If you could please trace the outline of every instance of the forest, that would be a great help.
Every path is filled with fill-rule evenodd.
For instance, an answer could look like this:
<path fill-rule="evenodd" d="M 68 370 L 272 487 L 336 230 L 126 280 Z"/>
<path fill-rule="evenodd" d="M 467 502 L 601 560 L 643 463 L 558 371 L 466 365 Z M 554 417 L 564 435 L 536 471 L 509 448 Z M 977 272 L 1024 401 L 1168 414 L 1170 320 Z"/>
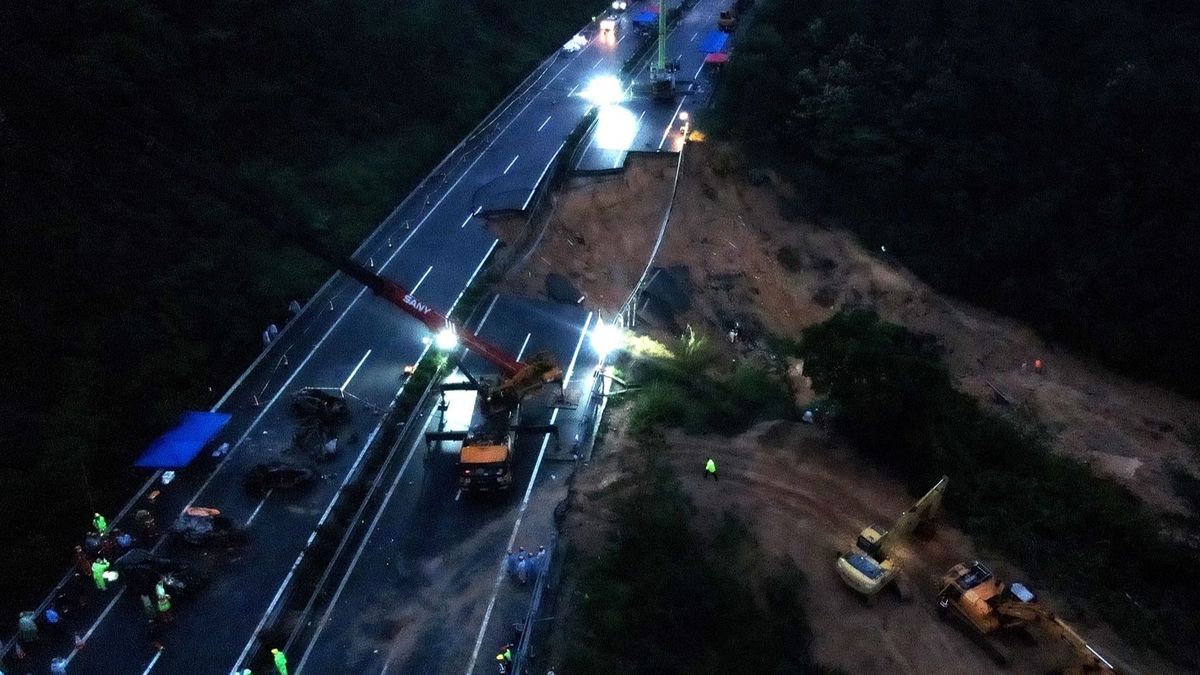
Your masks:
<path fill-rule="evenodd" d="M 870 249 L 896 258 L 938 288 L 1030 323 L 1046 338 L 1137 378 L 1157 381 L 1193 397 L 1200 396 L 1200 352 L 1192 347 L 1200 326 L 1200 189 L 1200 5 L 1182 0 L 1068 0 L 1051 4 L 1010 0 L 762 0 L 725 76 L 714 124 L 739 141 L 752 161 L 778 169 L 799 191 L 788 207 L 794 215 L 852 228 Z"/>
<path fill-rule="evenodd" d="M 578 0 L 357 2 L 227 0 L 199 3 L 176 0 L 67 0 L 49 3 L 11 0 L 0 5 L 0 235 L 6 395 L 0 403 L 0 421 L 5 443 L 0 459 L 0 565 L 10 582 L 0 600 L 0 617 L 33 606 L 69 564 L 71 544 L 87 529 L 93 511 L 119 507 L 138 480 L 129 462 L 185 409 L 210 407 L 255 356 L 263 327 L 286 316 L 287 301 L 306 298 L 331 272 L 278 239 L 201 187 L 168 172 L 117 130 L 131 129 L 194 173 L 250 186 L 275 209 L 302 217 L 342 250 L 350 251 L 439 159 L 542 59 L 588 18 L 595 4 Z"/>

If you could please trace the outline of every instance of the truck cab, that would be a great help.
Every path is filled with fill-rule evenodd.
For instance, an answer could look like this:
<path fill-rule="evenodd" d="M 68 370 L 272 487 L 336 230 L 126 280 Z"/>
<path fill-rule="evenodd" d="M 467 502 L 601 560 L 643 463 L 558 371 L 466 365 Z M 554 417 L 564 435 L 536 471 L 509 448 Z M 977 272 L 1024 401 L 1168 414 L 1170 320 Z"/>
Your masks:
<path fill-rule="evenodd" d="M 471 436 L 464 440 L 458 459 L 458 485 L 465 492 L 496 492 L 508 490 L 513 485 L 512 457 L 512 436 L 511 432 L 501 437 Z"/>

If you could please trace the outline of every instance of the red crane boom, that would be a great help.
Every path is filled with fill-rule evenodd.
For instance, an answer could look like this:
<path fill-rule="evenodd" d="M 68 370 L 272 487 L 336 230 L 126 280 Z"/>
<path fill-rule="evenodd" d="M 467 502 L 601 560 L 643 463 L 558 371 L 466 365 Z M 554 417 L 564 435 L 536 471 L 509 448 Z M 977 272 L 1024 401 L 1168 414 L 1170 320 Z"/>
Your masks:
<path fill-rule="evenodd" d="M 469 350 L 479 355 L 497 368 L 505 378 L 511 378 L 526 369 L 526 364 L 514 359 L 503 350 L 488 342 L 469 330 L 455 325 L 452 320 L 414 297 L 409 291 L 393 281 L 380 276 L 359 263 L 349 259 L 343 259 L 336 265 L 344 272 L 372 290 L 374 294 L 388 301 L 420 321 L 435 334 L 446 328 L 454 330 L 457 337 Z"/>

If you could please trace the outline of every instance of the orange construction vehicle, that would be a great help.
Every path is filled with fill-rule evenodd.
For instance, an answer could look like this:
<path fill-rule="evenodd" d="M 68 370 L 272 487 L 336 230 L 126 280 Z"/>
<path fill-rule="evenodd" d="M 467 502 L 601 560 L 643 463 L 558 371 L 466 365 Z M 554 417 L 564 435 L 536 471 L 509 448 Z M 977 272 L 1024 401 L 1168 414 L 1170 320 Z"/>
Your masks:
<path fill-rule="evenodd" d="M 980 561 L 955 565 L 942 578 L 942 587 L 938 595 L 938 604 L 944 616 L 953 616 L 974 632 L 990 655 L 1001 664 L 1007 662 L 1007 653 L 986 637 L 1007 629 L 1033 628 L 1047 637 L 1068 647 L 1074 657 L 1073 662 L 1062 671 L 1071 675 L 1086 673 L 1118 673 L 1116 668 L 1022 584 L 1004 584 Z"/>

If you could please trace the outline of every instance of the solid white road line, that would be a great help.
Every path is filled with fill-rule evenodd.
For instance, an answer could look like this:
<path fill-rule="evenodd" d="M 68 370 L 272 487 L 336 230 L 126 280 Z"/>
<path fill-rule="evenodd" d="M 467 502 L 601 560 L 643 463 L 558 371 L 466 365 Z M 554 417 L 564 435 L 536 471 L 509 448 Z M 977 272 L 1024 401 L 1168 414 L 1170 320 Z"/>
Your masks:
<path fill-rule="evenodd" d="M 250 527 L 262 508 L 265 504 L 273 491 L 273 489 L 267 491 L 260 502 L 249 517 L 245 523 L 246 528 Z"/>
<path fill-rule="evenodd" d="M 367 351 L 360 360 L 343 383 L 339 389 L 340 392 L 344 393 L 350 382 L 355 376 L 372 352 L 372 349 L 368 349 Z"/>
<path fill-rule="evenodd" d="M 546 165 L 543 169 L 533 187 L 529 195 L 522 206 L 523 211 L 527 209 L 529 204 L 549 169 L 557 159 L 558 155 L 562 150 L 566 143 L 565 139 L 560 145 Z"/>
<path fill-rule="evenodd" d="M 478 325 L 473 332 L 477 334 L 482 330 L 483 325 L 487 320 L 491 313 L 499 297 L 499 294 L 494 294 L 483 317 Z"/>
<path fill-rule="evenodd" d="M 686 96 L 680 99 L 681 100 L 664 131 L 657 150 L 661 150 L 670 132 L 673 127 L 684 102 L 686 100 Z"/>
<path fill-rule="evenodd" d="M 506 175 L 515 163 L 519 157 L 519 154 L 513 157 L 513 158 L 502 172 L 502 175 Z"/>
<path fill-rule="evenodd" d="M 283 592 L 293 577 L 297 568 L 304 558 L 305 550 L 302 550 L 294 562 L 289 572 L 280 586 L 268 608 L 257 625 L 234 666 L 230 671 L 231 675 L 235 675 L 255 642 L 267 619 L 271 615 Z M 452 313 L 457 304 L 461 299 L 467 288 L 471 287 L 479 272 L 490 256 L 499 242 L 499 239 L 493 241 L 492 245 L 480 260 L 455 300 L 447 311 L 447 315 Z M 384 420 L 381 420 L 368 438 L 359 456 L 339 490 L 340 494 L 364 456 L 366 450 L 373 441 L 375 436 L 382 427 Z M 305 548 L 311 543 L 330 512 L 337 501 L 336 497 L 331 501 L 322 517 L 308 538 Z M 417 360 L 419 362 L 425 355 L 430 347 L 426 345 Z M 403 392 L 407 382 L 396 393 L 393 400 Z M 360 295 L 365 292 L 365 288 L 360 291 Z"/>
<path fill-rule="evenodd" d="M 260 633 L 281 599 L 285 590 L 290 584 L 307 553 L 310 546 L 344 492 L 346 486 L 354 475 L 377 435 L 387 419 L 385 415 L 368 436 L 355 462 L 347 473 L 335 496 L 329 503 L 286 575 L 252 633 L 230 671 L 231 675 L 236 675 L 258 638 Z M 392 400 L 400 395 L 407 383 L 401 385 Z M 427 345 L 421 355 L 423 356 L 428 349 Z"/>
<path fill-rule="evenodd" d="M 428 426 L 432 418 L 431 414 L 426 420 L 421 430 L 414 438 L 409 451 L 396 476 L 389 488 L 367 531 L 350 562 L 347 570 L 330 600 L 318 623 L 315 631 L 295 669 L 295 674 L 299 675 L 324 629 L 328 624 L 331 615 L 362 554 L 369 543 L 373 534 L 404 475 L 416 450 L 419 443 L 423 439 L 424 431 Z"/>
<path fill-rule="evenodd" d="M 541 132 L 542 130 L 548 123 L 552 117 L 552 115 L 548 115 L 547 117 L 539 127 L 538 126 L 537 132 Z"/>
<path fill-rule="evenodd" d="M 259 423 L 271 409 L 282 394 L 289 389 L 291 383 L 328 338 L 367 289 L 364 287 L 359 290 L 354 299 L 338 317 L 269 401 L 264 405 L 262 410 L 233 445 L 231 449 L 190 498 L 185 503 L 185 509 L 196 501 L 226 464 L 240 445 L 257 427 Z M 82 641 L 85 643 L 97 629 L 123 594 L 127 587 L 123 586 L 84 635 Z M 151 549 L 152 553 L 157 551 L 168 538 L 163 534 Z M 79 648 L 75 647 L 66 659 L 68 665 L 79 652 Z"/>
<path fill-rule="evenodd" d="M 516 357 L 516 361 L 520 361 L 529 342 L 531 337 L 531 332 L 527 332 L 527 334 L 519 351 Z"/>
<path fill-rule="evenodd" d="M 463 296 L 466 291 L 471 285 L 482 267 L 490 257 L 491 254 L 499 243 L 499 239 L 494 239 L 492 244 L 489 248 L 488 252 L 483 256 L 466 284 L 460 292 L 446 313 L 448 317 L 452 313 L 454 309 Z"/>
<path fill-rule="evenodd" d="M 604 57 L 601 57 L 595 62 L 591 68 L 593 70 L 599 66 L 604 61 Z"/>
<path fill-rule="evenodd" d="M 318 342 L 314 346 L 268 404 L 264 406 L 262 411 L 247 430 L 202 484 L 195 494 L 186 504 L 191 505 L 207 487 L 228 461 L 241 443 L 269 410 L 282 392 L 286 390 L 289 384 L 316 352 L 357 301 L 364 295 L 366 288 L 358 291 L 346 307 Z M 401 242 L 380 268 L 381 273 L 394 259 L 428 219 L 471 171 L 485 153 L 481 151 L 449 188 L 445 190 L 440 198 L 418 222 L 412 230 Z M 219 409 L 266 355 L 272 351 L 268 348 L 261 353 L 226 392 L 224 396 L 213 406 L 213 410 Z M 84 642 L 95 632 L 124 592 L 126 588 L 123 586 L 89 628 L 82 638 Z M 333 282 L 337 276 L 336 274 L 329 278 L 321 288 L 309 299 L 301 313 L 301 316 Z M 497 138 L 506 132 L 516 120 L 532 102 L 532 97 L 523 109 L 515 115 L 512 120 L 497 133 Z M 539 93 L 543 92 L 570 66 L 569 62 L 560 69 L 542 88 Z M 163 472 L 159 471 L 150 477 L 141 489 L 141 494 L 160 477 Z M 75 648 L 66 658 L 67 665 L 77 655 L 79 650 Z M 488 257 L 485 256 L 471 277 L 472 281 Z M 129 501 L 122 513 L 126 513 L 138 497 Z M 371 236 L 359 246 L 360 251 L 370 242 Z M 166 538 L 162 537 L 152 550 L 156 550 Z M 465 286 L 455 301 L 455 305 L 465 292 Z M 496 239 L 489 250 L 488 256 L 498 243 Z M 285 327 L 284 332 L 296 322 L 294 320 Z M 404 203 L 397 207 L 397 213 Z M 63 580 L 69 580 L 70 573 Z M 590 43 L 584 49 L 591 47 Z"/>
<path fill-rule="evenodd" d="M 477 636 L 470 661 L 465 675 L 473 675 L 482 642 L 494 608 L 500 587 L 505 575 L 506 560 L 502 557 L 494 582 L 493 591 Z M 542 463 L 550 435 L 546 435 L 543 442 L 508 541 L 505 550 L 511 550 L 516 538 Z M 569 383 L 581 348 L 594 314 L 589 312 L 564 378 L 562 386 L 564 390 Z M 551 426 L 556 421 L 560 408 L 553 408 L 549 422 Z"/>

